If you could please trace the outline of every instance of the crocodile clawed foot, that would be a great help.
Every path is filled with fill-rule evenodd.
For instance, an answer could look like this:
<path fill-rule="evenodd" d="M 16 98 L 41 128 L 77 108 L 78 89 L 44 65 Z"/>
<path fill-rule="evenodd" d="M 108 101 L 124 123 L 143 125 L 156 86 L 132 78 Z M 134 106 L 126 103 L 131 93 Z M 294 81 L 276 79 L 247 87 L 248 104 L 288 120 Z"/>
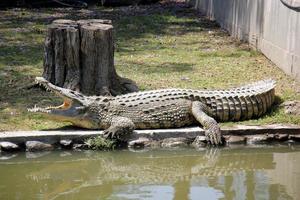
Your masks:
<path fill-rule="evenodd" d="M 103 131 L 103 138 L 113 140 L 126 141 L 126 137 L 130 132 L 131 134 L 133 130 L 128 130 L 128 128 L 121 128 L 115 127 L 111 127 Z"/>
<path fill-rule="evenodd" d="M 214 146 L 218 146 L 222 144 L 222 140 L 221 131 L 219 127 L 220 126 L 213 126 L 211 127 L 205 131 L 205 133 L 206 139 L 208 144 Z"/>
<path fill-rule="evenodd" d="M 113 129 L 107 129 L 103 131 L 103 137 L 106 139 L 112 139 L 110 140 L 115 139 L 119 139 L 119 137 L 117 131 Z"/>
<path fill-rule="evenodd" d="M 113 133 L 112 132 L 108 130 L 104 130 L 103 133 L 103 138 L 108 139 L 112 139 L 113 135 Z"/>

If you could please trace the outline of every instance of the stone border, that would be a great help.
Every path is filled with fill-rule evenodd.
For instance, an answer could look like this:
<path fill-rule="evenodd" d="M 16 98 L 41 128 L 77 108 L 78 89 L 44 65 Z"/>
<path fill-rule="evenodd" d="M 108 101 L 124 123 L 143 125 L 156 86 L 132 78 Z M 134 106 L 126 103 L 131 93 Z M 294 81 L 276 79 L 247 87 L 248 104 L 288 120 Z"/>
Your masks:
<path fill-rule="evenodd" d="M 104 131 L 90 130 L 53 130 L 51 131 L 12 131 L 0 132 L 0 146 L 2 151 L 20 150 L 25 149 L 28 151 L 51 150 L 57 148 L 87 148 L 84 144 L 85 139 L 97 136 L 102 135 Z M 275 125 L 254 126 L 238 125 L 231 127 L 222 127 L 222 133 L 227 144 L 246 144 L 248 145 L 275 142 L 300 141 L 300 126 L 292 125 L 287 125 L 273 124 Z M 164 147 L 187 146 L 193 143 L 196 137 L 200 138 L 205 144 L 204 130 L 198 127 L 188 127 L 190 128 L 169 129 L 137 130 L 128 137 L 128 147 Z"/>

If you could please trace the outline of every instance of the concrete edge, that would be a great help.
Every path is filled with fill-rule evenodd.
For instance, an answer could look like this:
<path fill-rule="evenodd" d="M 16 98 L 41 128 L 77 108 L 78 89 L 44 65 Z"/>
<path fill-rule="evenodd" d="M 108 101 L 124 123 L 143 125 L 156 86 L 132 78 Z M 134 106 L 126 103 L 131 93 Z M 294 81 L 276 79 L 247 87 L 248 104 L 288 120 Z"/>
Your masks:
<path fill-rule="evenodd" d="M 0 132 L 0 141 L 22 142 L 32 140 L 41 140 L 74 139 L 80 139 L 87 138 L 103 134 L 103 130 L 48 130 L 44 131 L 8 131 Z M 294 125 L 288 125 L 274 124 L 272 125 L 253 126 L 245 125 L 237 125 L 230 127 L 222 127 L 221 130 L 224 136 L 236 135 L 243 136 L 248 135 L 271 134 L 285 134 L 300 135 L 300 126 Z M 135 130 L 132 136 L 142 137 L 142 136 L 154 139 L 160 139 L 181 137 L 194 138 L 200 135 L 204 135 L 204 129 L 197 127 L 186 127 L 188 128 L 166 129 L 138 130 Z"/>
<path fill-rule="evenodd" d="M 254 126 L 240 125 L 236 125 L 232 127 L 222 127 L 221 130 L 227 144 L 239 143 L 246 144 L 269 143 L 273 141 L 282 142 L 290 140 L 299 141 L 300 139 L 300 126 L 294 125 L 288 125 L 274 124 L 272 125 Z M 10 131 L 0 132 L 0 148 L 1 146 L 1 142 L 8 142 L 23 146 L 26 148 L 26 142 L 31 141 L 38 141 L 50 144 L 61 144 L 62 139 L 72 141 L 73 144 L 82 144 L 85 139 L 103 134 L 103 131 L 99 130 L 51 130 L 49 131 Z M 204 130 L 198 127 L 187 127 L 189 128 L 167 129 L 137 130 L 127 138 L 129 146 L 140 146 L 144 147 L 151 146 L 154 144 L 164 147 L 172 147 L 177 144 L 181 145 L 184 144 L 191 144 L 197 136 L 204 136 Z"/>

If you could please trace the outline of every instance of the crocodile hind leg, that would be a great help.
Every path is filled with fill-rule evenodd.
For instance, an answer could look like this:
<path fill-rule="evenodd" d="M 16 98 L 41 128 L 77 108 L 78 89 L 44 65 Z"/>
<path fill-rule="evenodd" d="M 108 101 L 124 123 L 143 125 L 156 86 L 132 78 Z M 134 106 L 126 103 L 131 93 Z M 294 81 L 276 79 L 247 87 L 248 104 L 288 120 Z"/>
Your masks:
<path fill-rule="evenodd" d="M 198 101 L 194 101 L 192 104 L 192 113 L 196 120 L 204 127 L 205 131 L 206 140 L 211 144 L 214 145 L 222 144 L 220 127 L 219 126 L 215 119 L 209 116 L 207 113 L 209 113 L 209 108 L 205 105 L 202 103 Z"/>
<path fill-rule="evenodd" d="M 103 131 L 103 137 L 107 139 L 115 139 L 122 140 L 124 136 L 125 136 L 132 133 L 135 128 L 135 126 L 131 119 L 124 117 L 113 117 L 109 128 Z"/>

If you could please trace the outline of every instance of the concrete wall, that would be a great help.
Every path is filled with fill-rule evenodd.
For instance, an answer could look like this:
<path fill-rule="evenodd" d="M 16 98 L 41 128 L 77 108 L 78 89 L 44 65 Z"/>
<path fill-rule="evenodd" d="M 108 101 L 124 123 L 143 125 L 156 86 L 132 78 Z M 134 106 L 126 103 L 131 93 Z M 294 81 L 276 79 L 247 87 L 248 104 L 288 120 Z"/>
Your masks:
<path fill-rule="evenodd" d="M 259 50 L 285 72 L 300 81 L 300 12 L 295 9 L 288 8 L 279 0 L 186 0 L 195 8 L 209 17 L 210 19 L 215 20 L 234 37 L 241 40 L 249 42 L 249 44 Z M 293 0 L 294 3 L 300 3 L 300 0 Z M 287 2 L 287 0 L 282 0 Z"/>

